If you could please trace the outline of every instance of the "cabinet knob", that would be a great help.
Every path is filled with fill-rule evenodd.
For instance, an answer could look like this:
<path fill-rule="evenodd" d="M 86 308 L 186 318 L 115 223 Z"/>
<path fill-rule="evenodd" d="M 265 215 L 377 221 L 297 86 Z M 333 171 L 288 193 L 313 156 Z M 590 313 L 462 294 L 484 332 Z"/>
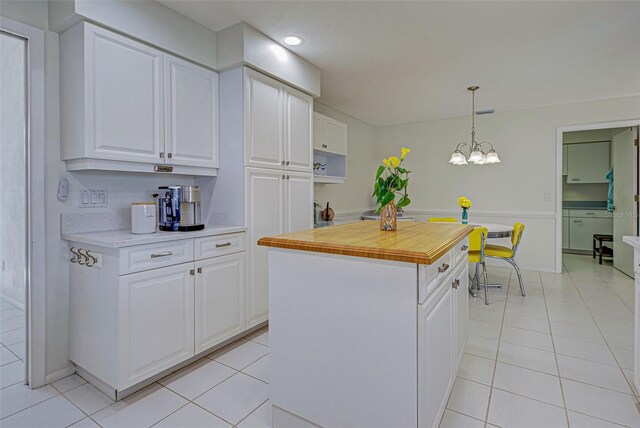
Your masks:
<path fill-rule="evenodd" d="M 203 270 L 202 271 L 202 267 L 198 267 L 200 268 L 197 268 L 197 272 L 200 274 L 201 274 Z"/>
<path fill-rule="evenodd" d="M 160 158 L 164 158 L 165 155 L 164 152 L 160 152 L 159 155 Z"/>
<path fill-rule="evenodd" d="M 290 163 L 290 161 L 286 161 L 286 162 L 287 167 Z"/>
<path fill-rule="evenodd" d="M 464 251 L 468 250 L 469 247 L 467 245 L 463 245 L 461 248 L 461 251 Z"/>
<path fill-rule="evenodd" d="M 195 275 L 195 270 L 193 269 L 190 270 L 190 275 L 193 276 Z"/>
<path fill-rule="evenodd" d="M 327 145 L 326 144 L 322 144 L 323 149 L 324 148 L 327 148 Z"/>
<path fill-rule="evenodd" d="M 438 268 L 438 272 L 441 273 L 442 273 L 449 269 L 449 264 L 443 263 L 441 267 Z"/>
<path fill-rule="evenodd" d="M 285 179 L 285 175 L 283 174 L 281 178 L 284 179 Z"/>
<path fill-rule="evenodd" d="M 170 160 L 172 157 L 172 153 L 169 152 L 167 155 L 167 156 Z"/>
<path fill-rule="evenodd" d="M 288 174 L 286 177 L 287 180 L 291 178 L 290 177 Z"/>
<path fill-rule="evenodd" d="M 281 165 L 285 165 L 285 161 L 283 159 L 281 162 Z"/>

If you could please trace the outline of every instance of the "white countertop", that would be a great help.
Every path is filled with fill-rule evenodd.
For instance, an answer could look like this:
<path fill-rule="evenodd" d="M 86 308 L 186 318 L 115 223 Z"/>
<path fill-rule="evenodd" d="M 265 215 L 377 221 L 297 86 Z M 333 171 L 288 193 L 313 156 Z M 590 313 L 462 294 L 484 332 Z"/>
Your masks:
<path fill-rule="evenodd" d="M 623 242 L 624 242 L 632 246 L 637 249 L 640 249 L 640 237 L 636 236 L 623 236 Z"/>
<path fill-rule="evenodd" d="M 161 231 L 151 234 L 132 234 L 130 230 L 121 230 L 78 233 L 62 234 L 62 239 L 73 242 L 110 248 L 116 248 L 170 241 L 185 239 L 219 235 L 228 233 L 243 232 L 247 229 L 243 226 L 206 225 L 204 229 L 199 231 L 181 232 L 169 232 Z"/>

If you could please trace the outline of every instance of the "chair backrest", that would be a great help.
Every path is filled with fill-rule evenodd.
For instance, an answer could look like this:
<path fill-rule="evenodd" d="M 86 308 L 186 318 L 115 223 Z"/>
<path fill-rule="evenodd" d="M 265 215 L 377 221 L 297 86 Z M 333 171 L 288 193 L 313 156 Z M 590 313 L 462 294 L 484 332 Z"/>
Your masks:
<path fill-rule="evenodd" d="M 481 255 L 481 262 L 484 258 L 484 250 L 486 239 L 489 230 L 485 227 L 476 227 L 473 231 L 469 236 L 469 251 L 480 251 Z"/>
<path fill-rule="evenodd" d="M 515 257 L 520 241 L 521 243 L 521 238 L 525 228 L 524 224 L 517 222 L 514 224 L 514 228 L 513 230 L 511 239 L 512 243 L 513 257 Z"/>
<path fill-rule="evenodd" d="M 453 217 L 432 217 L 430 218 L 429 218 L 428 222 L 432 223 L 433 222 L 456 222 L 458 221 L 457 218 Z"/>

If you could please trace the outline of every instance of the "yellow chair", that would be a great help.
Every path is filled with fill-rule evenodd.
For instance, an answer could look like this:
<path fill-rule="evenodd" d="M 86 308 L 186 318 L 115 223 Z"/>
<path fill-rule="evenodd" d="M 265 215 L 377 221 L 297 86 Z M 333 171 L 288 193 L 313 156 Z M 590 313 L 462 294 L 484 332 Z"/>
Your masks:
<path fill-rule="evenodd" d="M 488 231 L 487 227 L 476 227 L 469 236 L 469 263 L 476 263 L 475 274 L 471 279 L 470 293 L 475 296 L 473 291 L 474 285 L 478 291 L 480 287 L 479 266 L 482 266 L 482 271 L 485 293 L 485 305 L 488 305 L 487 287 L 487 274 L 485 262 L 485 244 Z"/>
<path fill-rule="evenodd" d="M 437 222 L 455 222 L 459 221 L 455 218 L 453 217 L 432 217 L 428 219 L 429 224 L 430 223 Z"/>
<path fill-rule="evenodd" d="M 522 296 L 525 296 L 525 292 L 519 267 L 515 259 L 517 252 L 525 226 L 521 223 L 516 222 L 514 226 L 511 239 L 512 247 L 510 248 L 502 246 L 490 244 L 486 245 L 485 252 L 486 257 L 504 260 L 512 265 L 516 271 Z"/>

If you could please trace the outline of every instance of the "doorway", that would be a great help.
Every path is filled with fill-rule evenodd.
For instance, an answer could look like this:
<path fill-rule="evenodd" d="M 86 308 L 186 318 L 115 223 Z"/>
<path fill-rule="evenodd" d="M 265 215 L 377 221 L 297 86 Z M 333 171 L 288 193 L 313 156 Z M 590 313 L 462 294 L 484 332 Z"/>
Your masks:
<path fill-rule="evenodd" d="M 633 278 L 633 249 L 622 241 L 623 236 L 638 235 L 638 151 L 637 147 L 638 121 L 629 122 L 602 124 L 558 130 L 559 160 L 561 167 L 558 206 L 561 210 L 560 233 L 561 249 L 558 256 L 561 266 L 565 258 L 574 262 L 582 257 L 583 262 L 595 266 L 605 266 L 612 267 L 628 276 Z"/>

